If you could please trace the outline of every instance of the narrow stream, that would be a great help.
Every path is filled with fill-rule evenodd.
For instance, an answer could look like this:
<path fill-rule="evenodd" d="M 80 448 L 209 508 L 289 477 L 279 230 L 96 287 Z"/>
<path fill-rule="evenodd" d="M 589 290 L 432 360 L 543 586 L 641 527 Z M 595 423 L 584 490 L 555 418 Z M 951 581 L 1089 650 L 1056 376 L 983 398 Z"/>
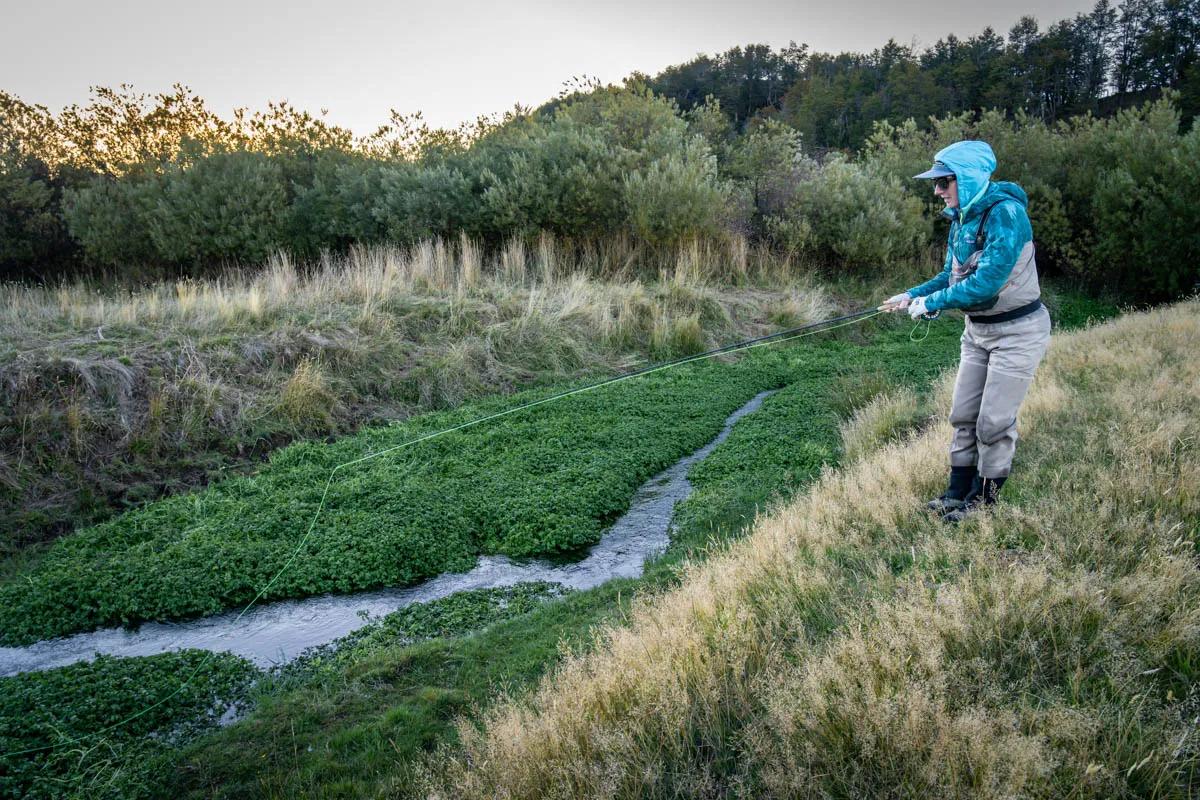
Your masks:
<path fill-rule="evenodd" d="M 667 548 L 674 505 L 692 492 L 686 472 L 722 442 L 739 419 L 756 410 L 771 391 L 761 393 L 729 417 L 717 438 L 646 482 L 637 492 L 627 513 L 615 522 L 581 561 L 555 565 L 538 560 L 517 563 L 503 556 L 481 556 L 473 569 L 465 573 L 447 573 L 416 586 L 348 595 L 326 595 L 294 601 L 282 601 L 255 607 L 238 621 L 236 611 L 178 623 L 145 623 L 135 630 L 112 628 L 39 642 L 25 647 L 0 647 L 0 676 L 53 668 L 93 658 L 97 653 L 118 656 L 142 656 L 184 649 L 227 651 L 246 658 L 263 668 L 293 660 L 305 649 L 341 638 L 371 621 L 407 605 L 435 600 L 463 590 L 502 587 L 529 581 L 555 582 L 573 589 L 589 589 L 616 577 L 639 577 L 647 559 Z"/>

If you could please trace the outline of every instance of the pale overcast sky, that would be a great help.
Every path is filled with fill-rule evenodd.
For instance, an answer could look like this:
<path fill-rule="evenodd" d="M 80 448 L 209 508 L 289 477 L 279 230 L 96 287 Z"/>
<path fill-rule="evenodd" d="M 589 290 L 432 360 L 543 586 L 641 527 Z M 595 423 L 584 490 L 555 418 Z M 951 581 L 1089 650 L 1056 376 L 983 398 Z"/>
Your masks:
<path fill-rule="evenodd" d="M 0 0 L 0 11 L 8 29 L 0 53 L 0 88 L 56 111 L 66 104 L 86 102 L 89 86 L 128 83 L 146 94 L 166 90 L 176 81 L 189 86 L 223 116 L 238 106 L 260 109 L 268 100 L 285 100 L 312 113 L 328 108 L 327 120 L 364 134 L 387 121 L 389 107 L 405 113 L 421 110 L 431 124 L 446 126 L 520 105 L 536 105 L 555 96 L 572 76 L 585 75 L 616 83 L 635 70 L 651 74 L 701 53 L 718 53 L 736 45 L 760 42 L 782 47 L 792 39 L 817 51 L 870 51 L 891 38 L 923 47 L 950 33 L 968 37 L 990 25 L 1003 35 L 1023 14 L 1035 15 L 1042 27 L 1090 8 L 1095 0 L 801 0 L 734 0 L 667 3 L 659 0 L 455 2 L 369 2 L 365 0 L 313 3 L 300 0 L 127 0 L 123 3 L 99 0 Z"/>

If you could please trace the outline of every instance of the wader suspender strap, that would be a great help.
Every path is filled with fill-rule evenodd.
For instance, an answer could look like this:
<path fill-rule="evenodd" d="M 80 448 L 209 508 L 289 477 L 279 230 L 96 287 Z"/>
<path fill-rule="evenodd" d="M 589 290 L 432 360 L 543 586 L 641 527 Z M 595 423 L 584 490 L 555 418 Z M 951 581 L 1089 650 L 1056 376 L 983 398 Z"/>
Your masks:
<path fill-rule="evenodd" d="M 986 242 L 986 232 L 985 230 L 986 222 L 992 210 L 1001 203 L 1007 201 L 1007 199 L 1001 199 L 985 209 L 982 215 L 975 239 L 975 250 L 982 250 Z M 957 221 L 960 231 L 962 226 L 962 221 Z M 956 241 L 958 236 L 955 236 Z"/>
<path fill-rule="evenodd" d="M 1007 312 L 993 315 L 967 314 L 969 320 L 974 323 L 991 324 L 1015 320 L 1035 312 L 1043 306 L 1039 298 L 1025 305 Z M 986 234 L 985 227 L 987 219 L 993 209 L 1005 200 L 1001 199 L 984 210 L 975 239 L 975 250 L 982 250 L 986 241 Z"/>
<path fill-rule="evenodd" d="M 974 273 L 982 250 L 986 241 L 986 222 L 993 208 L 1004 200 L 999 200 L 983 210 L 977 230 L 973 250 L 965 262 L 962 262 L 963 266 L 971 265 L 968 270 L 964 271 L 960 280 L 966 280 Z M 987 301 L 962 308 L 964 312 L 975 311 L 979 312 L 989 310 L 998 300 L 1000 296 L 996 295 Z M 955 263 L 958 263 L 957 255 L 953 252 L 957 244 L 958 238 L 964 226 L 961 218 L 955 223 L 958 227 L 953 230 L 951 253 Z"/>

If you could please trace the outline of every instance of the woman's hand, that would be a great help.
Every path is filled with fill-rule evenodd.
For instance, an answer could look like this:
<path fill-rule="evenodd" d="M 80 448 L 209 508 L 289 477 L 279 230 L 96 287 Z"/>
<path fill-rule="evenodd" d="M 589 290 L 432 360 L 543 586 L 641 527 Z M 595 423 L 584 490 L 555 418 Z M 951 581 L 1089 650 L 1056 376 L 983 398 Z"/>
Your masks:
<path fill-rule="evenodd" d="M 921 297 L 909 304 L 907 309 L 910 316 L 913 320 L 918 320 L 924 317 L 931 318 L 926 316 L 931 312 L 926 311 L 925 298 Z"/>
<path fill-rule="evenodd" d="M 912 297 L 907 293 L 902 293 L 894 296 L 885 301 L 879 308 L 883 311 L 892 312 L 903 311 L 908 307 Z"/>

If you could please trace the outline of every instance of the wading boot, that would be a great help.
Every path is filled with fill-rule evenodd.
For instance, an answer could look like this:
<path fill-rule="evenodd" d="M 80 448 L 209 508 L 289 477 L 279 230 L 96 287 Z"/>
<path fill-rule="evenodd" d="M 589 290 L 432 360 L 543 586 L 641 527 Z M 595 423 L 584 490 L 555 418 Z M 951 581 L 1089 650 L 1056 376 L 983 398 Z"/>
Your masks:
<path fill-rule="evenodd" d="M 970 493 L 963 505 L 956 509 L 951 510 L 943 514 L 942 520 L 949 523 L 958 523 L 977 511 L 996 504 L 999 492 L 1007 477 L 993 478 L 976 477 Z"/>
<path fill-rule="evenodd" d="M 926 504 L 927 508 L 937 513 L 942 514 L 964 507 L 973 489 L 974 483 L 977 479 L 976 466 L 952 466 L 950 471 L 949 486 L 941 496 L 930 501 Z"/>

